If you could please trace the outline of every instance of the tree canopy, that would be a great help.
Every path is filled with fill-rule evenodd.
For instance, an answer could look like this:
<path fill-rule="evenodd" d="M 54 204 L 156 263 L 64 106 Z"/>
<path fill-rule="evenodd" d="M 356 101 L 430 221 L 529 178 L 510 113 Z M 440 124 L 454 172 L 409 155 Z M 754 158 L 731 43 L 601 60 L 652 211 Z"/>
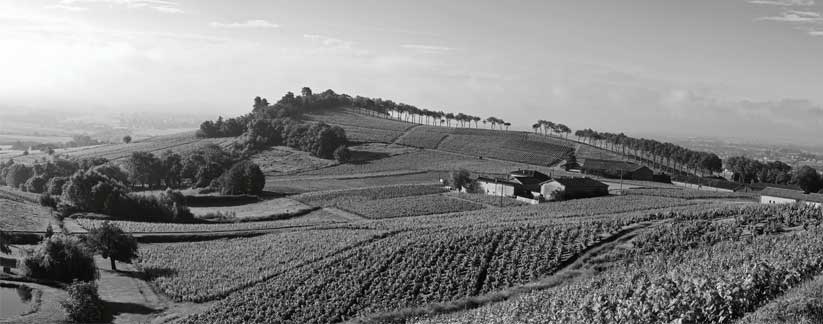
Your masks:
<path fill-rule="evenodd" d="M 111 269 L 116 271 L 116 265 L 115 261 L 119 261 L 127 263 L 131 263 L 132 260 L 137 257 L 138 245 L 134 238 L 125 232 L 117 226 L 107 221 L 100 226 L 93 228 L 88 232 L 87 238 L 91 247 L 104 258 L 110 258 Z"/>

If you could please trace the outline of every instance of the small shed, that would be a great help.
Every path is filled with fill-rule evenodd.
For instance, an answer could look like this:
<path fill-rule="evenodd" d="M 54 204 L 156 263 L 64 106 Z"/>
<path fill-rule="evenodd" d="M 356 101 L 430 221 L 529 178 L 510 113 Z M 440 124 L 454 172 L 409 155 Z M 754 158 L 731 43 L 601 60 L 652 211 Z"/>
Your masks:
<path fill-rule="evenodd" d="M 767 187 L 760 192 L 760 202 L 763 204 L 778 204 L 802 202 L 819 207 L 823 206 L 823 194 L 813 193 L 805 193 L 801 191 L 781 188 Z"/>
<path fill-rule="evenodd" d="M 558 177 L 541 184 L 540 193 L 546 198 L 551 200 L 566 199 L 588 198 L 608 195 L 608 185 L 599 181 L 590 178 L 582 177 Z M 562 193 L 562 197 L 557 197 L 558 193 Z"/>
<path fill-rule="evenodd" d="M 498 196 L 515 197 L 515 188 L 519 187 L 519 184 L 509 180 L 505 179 L 501 179 L 485 177 L 479 177 L 476 181 L 479 191 L 488 195 Z"/>

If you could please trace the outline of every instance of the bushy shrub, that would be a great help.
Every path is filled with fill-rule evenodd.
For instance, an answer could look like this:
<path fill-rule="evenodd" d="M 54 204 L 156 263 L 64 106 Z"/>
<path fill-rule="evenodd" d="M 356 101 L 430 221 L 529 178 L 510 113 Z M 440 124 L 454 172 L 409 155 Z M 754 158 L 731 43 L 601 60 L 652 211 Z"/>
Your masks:
<path fill-rule="evenodd" d="M 32 177 L 27 180 L 25 184 L 26 188 L 26 191 L 33 193 L 42 193 L 45 191 L 48 180 L 47 178 L 41 175 L 37 175 Z"/>
<path fill-rule="evenodd" d="M 103 320 L 104 303 L 100 298 L 98 293 L 96 284 L 93 282 L 76 281 L 67 287 L 68 298 L 61 302 L 61 306 L 65 309 L 68 316 L 72 321 L 79 323 L 90 323 L 99 322 Z"/>
<path fill-rule="evenodd" d="M 47 182 L 46 187 L 46 193 L 51 195 L 58 196 L 62 195 L 63 190 L 63 186 L 68 182 L 68 177 L 53 177 Z"/>
<path fill-rule="evenodd" d="M 53 196 L 46 192 L 41 193 L 41 194 L 39 198 L 39 202 L 41 206 L 49 207 L 53 209 L 57 207 L 57 203 L 58 203 L 54 198 Z"/>
<path fill-rule="evenodd" d="M 250 194 L 259 195 L 262 191 L 265 185 L 265 177 L 259 167 L 259 166 L 249 161 L 241 161 L 233 166 L 220 177 L 219 183 L 222 194 Z"/>
<path fill-rule="evenodd" d="M 30 277 L 69 283 L 75 280 L 88 281 L 95 280 L 98 275 L 92 252 L 86 244 L 76 237 L 60 234 L 56 234 L 44 240 L 38 245 L 23 259 L 24 273 Z"/>
<path fill-rule="evenodd" d="M 339 162 L 344 163 L 350 161 L 352 156 L 351 152 L 347 146 L 340 146 L 334 151 L 333 156 L 334 154 L 334 159 L 338 161 Z"/>

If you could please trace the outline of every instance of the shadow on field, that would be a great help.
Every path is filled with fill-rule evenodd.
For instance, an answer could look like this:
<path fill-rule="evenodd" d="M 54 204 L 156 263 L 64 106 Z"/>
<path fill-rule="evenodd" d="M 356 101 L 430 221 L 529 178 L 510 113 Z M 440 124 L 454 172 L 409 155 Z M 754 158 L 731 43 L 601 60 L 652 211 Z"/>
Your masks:
<path fill-rule="evenodd" d="M 160 311 L 141 304 L 132 303 L 128 303 L 114 302 L 105 301 L 106 306 L 103 318 L 105 322 L 111 322 L 116 315 L 125 314 L 149 314 L 154 313 Z"/>

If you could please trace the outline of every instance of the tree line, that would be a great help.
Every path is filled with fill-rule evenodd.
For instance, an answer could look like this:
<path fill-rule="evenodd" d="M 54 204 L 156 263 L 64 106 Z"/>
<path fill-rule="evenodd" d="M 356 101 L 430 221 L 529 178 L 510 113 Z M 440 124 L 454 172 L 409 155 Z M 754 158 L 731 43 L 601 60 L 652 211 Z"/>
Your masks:
<path fill-rule="evenodd" d="M 726 159 L 725 165 L 727 169 L 733 173 L 731 180 L 742 183 L 765 183 L 785 185 L 794 185 L 798 186 L 806 192 L 817 192 L 823 190 L 823 181 L 819 172 L 811 166 L 803 166 L 795 170 L 789 165 L 780 161 L 773 161 L 763 162 L 742 156 L 736 156 Z"/>
<path fill-rule="evenodd" d="M 549 121 L 540 119 L 536 123 L 531 126 L 535 133 L 540 131 L 545 135 L 550 135 L 550 133 L 554 133 L 558 135 L 564 134 L 566 138 L 568 134 L 571 133 L 571 129 L 567 126 L 561 123 L 556 123 Z"/>
<path fill-rule="evenodd" d="M 631 137 L 621 133 L 598 132 L 590 129 L 575 131 L 574 135 L 590 144 L 629 156 L 649 161 L 654 165 L 661 168 L 668 168 L 669 170 L 695 174 L 717 172 L 721 171 L 723 166 L 722 160 L 714 153 L 692 150 L 675 144 L 648 139 Z"/>

